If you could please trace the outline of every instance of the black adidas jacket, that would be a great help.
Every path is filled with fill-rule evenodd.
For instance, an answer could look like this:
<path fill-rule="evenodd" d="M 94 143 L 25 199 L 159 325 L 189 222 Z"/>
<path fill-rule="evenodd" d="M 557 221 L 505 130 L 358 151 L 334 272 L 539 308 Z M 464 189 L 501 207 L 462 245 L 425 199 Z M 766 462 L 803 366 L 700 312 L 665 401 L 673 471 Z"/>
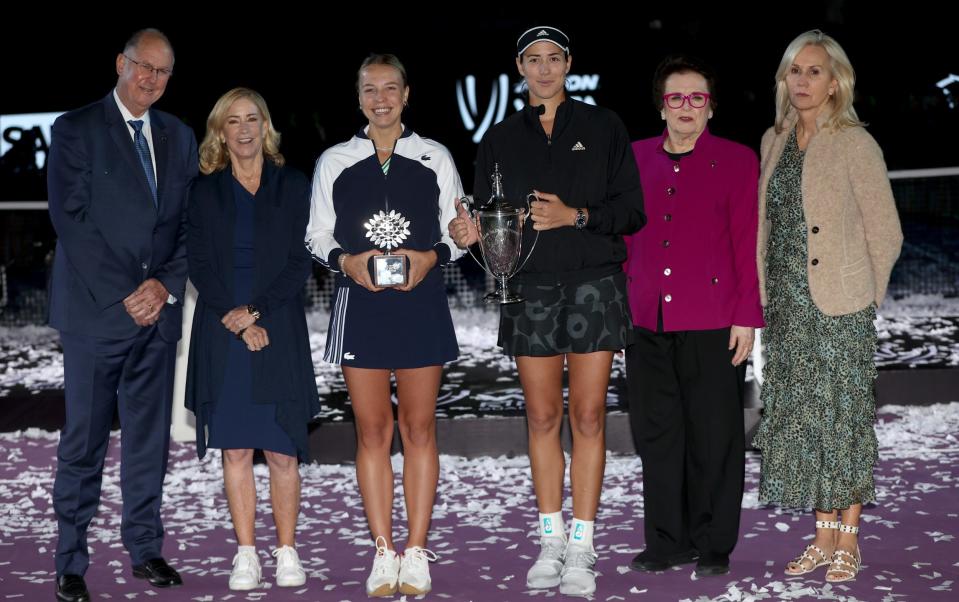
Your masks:
<path fill-rule="evenodd" d="M 481 141 L 477 155 L 473 197 L 482 204 L 491 194 L 490 177 L 497 163 L 502 174 L 505 196 L 515 206 L 525 208 L 525 198 L 533 189 L 558 195 L 568 207 L 589 208 L 589 220 L 585 229 L 580 231 L 570 226 L 540 232 L 538 243 L 520 277 L 531 282 L 580 282 L 618 272 L 626 258 L 626 249 L 622 236 L 638 231 L 646 223 L 639 175 L 626 130 L 620 118 L 612 111 L 569 99 L 558 106 L 551 138 L 547 136 L 538 120 L 543 108 L 529 106 L 491 128 Z M 524 258 L 536 235 L 529 220 L 524 228 L 523 249 Z"/>

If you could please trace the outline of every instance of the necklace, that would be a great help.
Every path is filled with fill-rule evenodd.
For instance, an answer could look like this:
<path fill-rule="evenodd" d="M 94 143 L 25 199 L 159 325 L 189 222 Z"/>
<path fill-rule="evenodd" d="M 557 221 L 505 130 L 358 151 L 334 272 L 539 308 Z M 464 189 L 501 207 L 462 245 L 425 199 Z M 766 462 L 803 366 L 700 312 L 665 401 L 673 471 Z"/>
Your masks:
<path fill-rule="evenodd" d="M 260 174 L 250 174 L 252 175 L 241 174 L 233 170 L 234 177 L 238 180 L 246 182 L 251 182 L 251 183 L 259 181 L 260 177 Z"/>
<path fill-rule="evenodd" d="M 374 145 L 375 149 L 381 151 L 387 152 L 391 152 L 393 151 L 393 147 L 382 147 Z"/>

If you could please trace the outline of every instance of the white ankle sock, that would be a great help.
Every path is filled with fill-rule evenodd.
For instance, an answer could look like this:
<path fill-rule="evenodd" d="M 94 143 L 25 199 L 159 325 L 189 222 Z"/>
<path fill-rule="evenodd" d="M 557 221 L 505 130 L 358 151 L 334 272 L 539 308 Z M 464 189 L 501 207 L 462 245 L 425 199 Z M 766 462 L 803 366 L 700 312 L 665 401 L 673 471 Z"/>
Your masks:
<path fill-rule="evenodd" d="M 592 550 L 593 542 L 594 521 L 585 521 L 580 519 L 574 518 L 571 524 L 570 539 L 570 543 L 583 544 L 589 546 Z"/>
<path fill-rule="evenodd" d="M 561 510 L 553 513 L 539 513 L 539 526 L 540 536 L 556 536 L 565 537 L 564 528 L 564 523 Z"/>
<path fill-rule="evenodd" d="M 242 546 L 238 546 L 238 553 L 247 552 L 249 552 L 257 556 L 255 546 L 244 546 L 240 545 Z"/>

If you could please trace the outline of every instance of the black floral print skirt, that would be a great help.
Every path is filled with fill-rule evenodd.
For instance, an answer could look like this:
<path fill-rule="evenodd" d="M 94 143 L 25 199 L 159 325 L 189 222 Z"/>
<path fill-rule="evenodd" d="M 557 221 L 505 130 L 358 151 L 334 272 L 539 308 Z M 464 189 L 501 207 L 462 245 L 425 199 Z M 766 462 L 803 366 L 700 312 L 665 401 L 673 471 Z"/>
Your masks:
<path fill-rule="evenodd" d="M 509 356 L 551 356 L 569 353 L 585 353 L 621 350 L 632 342 L 632 321 L 627 299 L 625 275 L 620 272 L 593 280 L 577 283 L 552 283 L 548 284 L 523 282 L 521 278 L 510 287 L 526 301 L 501 306 L 501 316 L 498 343 Z"/>

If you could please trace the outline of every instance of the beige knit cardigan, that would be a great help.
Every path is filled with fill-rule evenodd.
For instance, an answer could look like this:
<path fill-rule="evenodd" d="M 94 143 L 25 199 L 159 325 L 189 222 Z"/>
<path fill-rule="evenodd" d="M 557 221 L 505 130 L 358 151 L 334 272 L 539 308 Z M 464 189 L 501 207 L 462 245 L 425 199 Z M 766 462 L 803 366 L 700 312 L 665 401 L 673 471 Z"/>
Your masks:
<path fill-rule="evenodd" d="M 884 298 L 892 268 L 899 255 L 903 239 L 900 223 L 881 151 L 874 139 L 861 127 L 848 127 L 837 130 L 823 128 L 824 119 L 820 118 L 820 128 L 807 145 L 803 165 L 801 187 L 803 209 L 807 230 L 807 268 L 809 287 L 812 299 L 823 313 L 831 316 L 849 314 L 865 308 L 873 301 L 878 307 Z M 770 291 L 766 290 L 766 257 L 770 226 L 766 212 L 766 195 L 769 179 L 780 158 L 789 135 L 799 118 L 794 110 L 786 118 L 783 131 L 778 135 L 772 127 L 764 134 L 761 145 L 761 165 L 759 195 L 759 225 L 757 257 L 762 306 L 767 304 Z"/>

